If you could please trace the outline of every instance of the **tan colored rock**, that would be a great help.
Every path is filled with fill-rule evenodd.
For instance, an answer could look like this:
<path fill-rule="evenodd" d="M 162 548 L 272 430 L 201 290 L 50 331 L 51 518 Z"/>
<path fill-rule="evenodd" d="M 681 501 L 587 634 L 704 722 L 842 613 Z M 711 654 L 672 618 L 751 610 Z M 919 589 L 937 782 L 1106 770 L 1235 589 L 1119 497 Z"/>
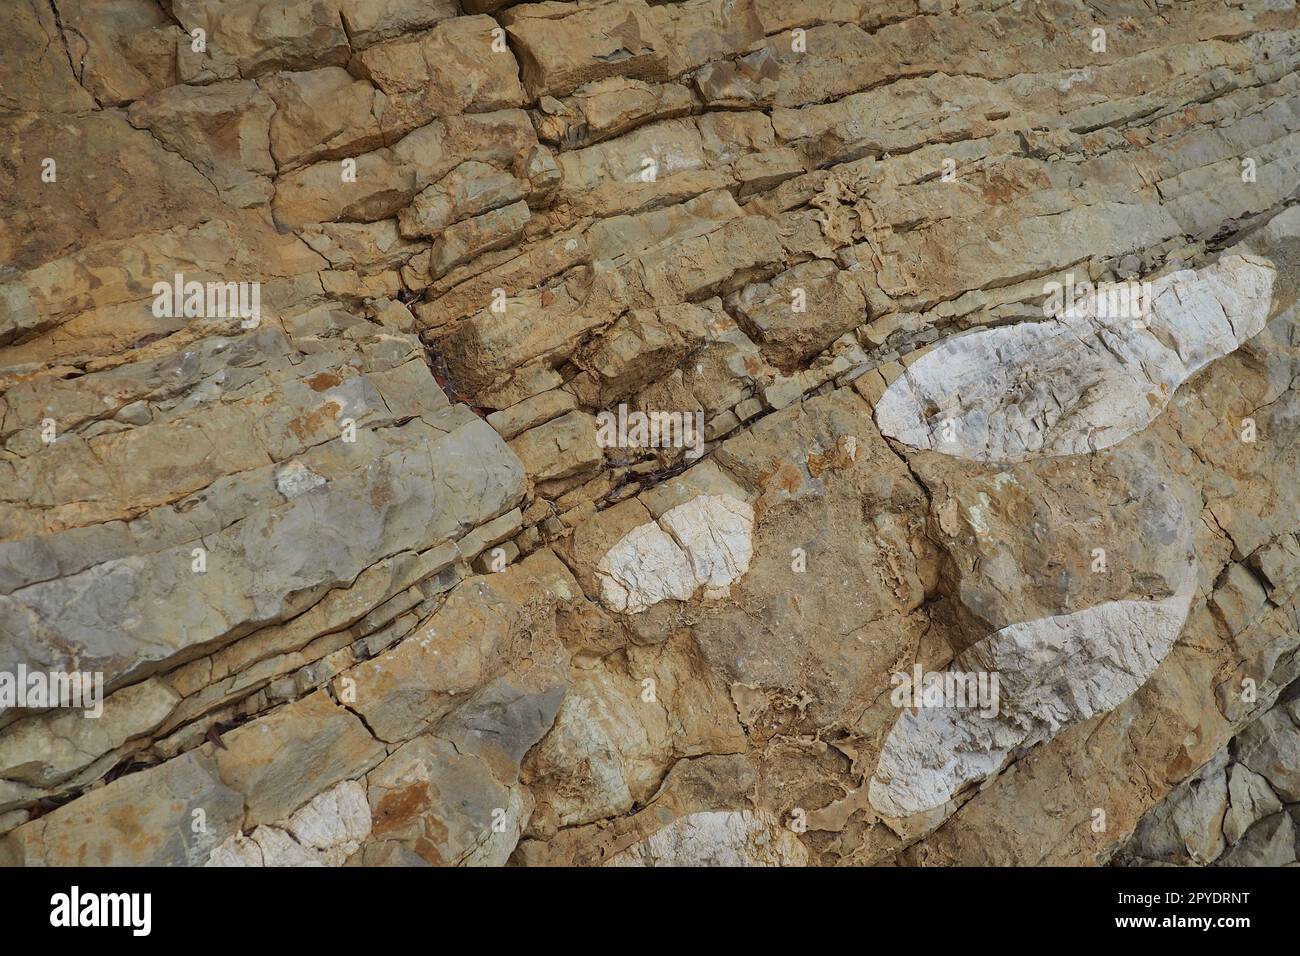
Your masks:
<path fill-rule="evenodd" d="M 270 148 L 278 167 L 285 168 L 325 159 L 360 154 L 384 144 L 385 134 L 378 118 L 383 112 L 383 96 L 367 81 L 355 78 L 339 67 L 326 67 L 318 70 L 279 73 L 262 79 L 258 85 L 276 104 L 269 126 Z"/>
<path fill-rule="evenodd" d="M 601 338 L 599 345 L 579 360 L 589 371 L 590 379 L 579 378 L 572 386 L 590 405 L 609 406 L 657 380 L 666 372 L 679 366 L 688 355 L 712 337 L 714 314 L 696 305 L 684 303 L 657 310 L 633 310 L 618 320 Z"/>
<path fill-rule="evenodd" d="M 494 413 L 488 416 L 488 421 L 505 439 L 509 440 L 528 430 L 557 418 L 576 407 L 576 402 L 569 393 L 557 390 L 552 390 L 529 398 L 518 404 Z"/>
<path fill-rule="evenodd" d="M 555 728 L 529 757 L 524 774 L 548 821 L 560 826 L 576 825 L 623 813 L 655 792 L 665 771 L 675 758 L 743 750 L 743 739 L 721 683 L 701 670 L 686 641 L 673 641 L 659 647 L 630 650 L 625 660 L 610 660 L 575 673 L 555 719 Z"/>
<path fill-rule="evenodd" d="M 603 454 L 596 440 L 596 431 L 593 419 L 584 413 L 575 411 L 526 431 L 511 441 L 510 447 L 523 463 L 526 472 L 535 482 L 566 477 L 591 468 L 603 460 Z"/>
<path fill-rule="evenodd" d="M 416 862 L 440 866 L 475 865 L 504 865 L 532 808 L 524 792 L 508 788 L 494 778 L 485 764 L 473 757 L 459 754 L 453 745 L 436 737 L 420 737 L 405 745 L 371 773 L 368 782 L 373 823 L 372 838 L 363 858 L 366 863 L 401 865 Z"/>
<path fill-rule="evenodd" d="M 689 89 L 678 83 L 658 84 L 616 76 L 581 85 L 565 97 L 544 96 L 539 99 L 539 136 L 566 149 L 581 148 L 624 133 L 651 120 L 668 119 L 691 112 L 694 100 Z"/>
<path fill-rule="evenodd" d="M 243 796 L 247 804 L 246 826 L 283 820 L 321 791 L 353 775 L 352 771 L 369 769 L 385 757 L 385 748 L 373 738 L 358 718 L 334 702 L 321 691 L 224 735 L 225 749 L 215 749 L 214 760 L 220 779 Z"/>
<path fill-rule="evenodd" d="M 0 106 L 7 110 L 23 109 L 34 103 L 42 103 L 45 109 L 57 112 L 70 112 L 95 108 L 95 100 L 79 83 L 63 45 L 55 15 L 55 8 L 47 4 L 33 2 L 13 6 L 3 40 L 3 90 L 0 94 Z"/>
<path fill-rule="evenodd" d="M 269 202 L 274 190 L 268 178 L 276 172 L 270 153 L 269 124 L 275 105 L 254 83 L 244 81 L 198 87 L 176 86 L 133 103 L 127 115 L 133 125 L 149 129 L 151 133 L 192 163 L 212 181 L 224 199 L 234 206 L 260 205 Z"/>
<path fill-rule="evenodd" d="M 39 865 L 1289 865 L 1295 862 L 1300 556 L 1300 337 L 1295 329 L 1300 232 L 1300 20 L 1283 0 L 1037 3 L 1030 18 L 1000 0 L 461 0 L 18 0 L 0 38 L 0 480 L 0 697 L 16 668 L 103 673 L 103 714 L 0 699 L 0 862 Z M 1156 295 L 1140 326 L 1053 300 L 1066 282 L 1149 282 Z M 919 674 L 998 678 L 986 708 L 898 701 L 899 678 Z M 602 426 L 622 411 L 683 416 L 692 430 L 652 447 Z M 180 275 L 206 293 L 169 312 L 155 290 Z M 256 316 L 230 310 L 230 290 L 256 293 Z"/>
<path fill-rule="evenodd" d="M 499 28 L 491 17 L 471 16 L 444 20 L 426 32 L 402 36 L 370 46 L 355 57 L 356 74 L 370 81 L 387 96 L 383 117 L 384 126 L 402 132 L 427 124 L 431 119 L 464 112 L 479 113 L 521 106 L 524 101 L 513 53 L 493 50 L 493 30 Z"/>
<path fill-rule="evenodd" d="M 867 305 L 859 283 L 851 272 L 840 271 L 829 262 L 816 260 L 778 275 L 770 282 L 747 287 L 736 294 L 729 305 L 772 364 L 784 369 L 798 368 L 809 358 L 828 347 L 840 335 L 870 321 Z"/>
<path fill-rule="evenodd" d="M 520 238 L 531 216 L 527 203 L 519 201 L 476 217 L 467 219 L 441 230 L 431 249 L 429 269 L 431 278 L 439 278 L 455 267 L 488 252 L 513 244 Z M 420 225 L 417 229 L 429 228 Z"/>
<path fill-rule="evenodd" d="M 59 782 L 120 747 L 131 739 L 140 737 L 159 727 L 179 702 L 179 696 L 162 682 L 151 680 L 124 688 L 103 701 L 102 713 L 88 718 L 83 711 L 53 711 L 6 727 L 0 738 L 0 777 L 46 787 Z"/>
<path fill-rule="evenodd" d="M 55 6 L 67 38 L 67 52 L 70 62 L 79 64 L 81 82 L 102 106 L 123 105 L 179 83 L 176 69 L 177 49 L 189 40 L 158 6 L 145 0 L 135 0 L 114 4 L 111 10 L 80 0 L 62 0 Z"/>
<path fill-rule="evenodd" d="M 177 58 L 181 81 L 188 82 L 248 77 L 280 70 L 303 70 L 347 63 L 349 52 L 348 40 L 334 0 L 294 0 L 272 3 L 267 0 L 235 0 L 216 9 L 201 0 L 177 0 L 171 12 L 188 35 L 197 29 L 204 30 L 203 50 L 195 50 L 193 42 L 179 46 Z"/>
<path fill-rule="evenodd" d="M 458 16 L 458 9 L 455 0 L 364 0 L 339 0 L 339 8 L 350 44 L 354 50 L 362 49 L 382 40 L 434 26 L 438 22 Z"/>
<path fill-rule="evenodd" d="M 244 797 L 219 779 L 216 764 L 210 757 L 193 752 L 148 770 L 122 777 L 51 813 L 19 827 L 0 842 L 0 859 L 11 865 L 50 866 L 128 866 L 201 865 L 217 845 L 239 830 L 244 812 Z M 194 828 L 195 813 L 201 810 L 204 828 Z"/>
<path fill-rule="evenodd" d="M 452 224 L 519 200 L 526 194 L 523 185 L 511 175 L 482 163 L 468 162 L 458 167 L 445 177 L 416 196 L 414 202 L 399 214 L 399 223 L 405 237 L 438 236 Z"/>
<path fill-rule="evenodd" d="M 607 2 L 585 6 L 574 3 L 527 5 L 503 12 L 501 19 L 520 54 L 523 79 L 530 97 L 568 93 L 579 85 L 617 74 L 639 79 L 664 75 L 668 44 L 656 26 L 650 8 L 641 0 L 619 3 Z"/>
<path fill-rule="evenodd" d="M 685 4 L 657 7 L 654 12 L 658 28 L 665 38 L 668 52 L 666 70 L 671 75 L 678 75 L 713 61 L 726 60 L 763 42 L 765 32 L 756 3 L 746 0 L 737 3 L 724 0 L 694 0 Z"/>
<path fill-rule="evenodd" d="M 425 187 L 437 181 L 464 161 L 473 160 L 509 166 L 520 152 L 537 142 L 526 114 L 512 109 L 432 122 L 399 139 L 391 148 L 378 149 L 355 158 L 355 179 L 344 179 L 344 160 L 327 160 L 293 170 L 278 179 L 274 207 L 277 220 L 294 227 L 337 219 L 371 221 L 394 217 Z"/>
<path fill-rule="evenodd" d="M 553 631 L 555 607 L 578 597 L 577 583 L 552 552 L 541 551 L 501 572 L 473 578 L 451 592 L 445 604 L 396 646 L 369 661 L 358 664 L 335 680 L 332 686 L 380 739 L 392 743 L 410 739 L 450 713 L 459 701 L 493 679 L 509 672 L 518 653 L 536 661 L 541 690 L 563 683 L 560 670 L 567 657 Z M 528 621 L 536 622 L 530 634 Z"/>

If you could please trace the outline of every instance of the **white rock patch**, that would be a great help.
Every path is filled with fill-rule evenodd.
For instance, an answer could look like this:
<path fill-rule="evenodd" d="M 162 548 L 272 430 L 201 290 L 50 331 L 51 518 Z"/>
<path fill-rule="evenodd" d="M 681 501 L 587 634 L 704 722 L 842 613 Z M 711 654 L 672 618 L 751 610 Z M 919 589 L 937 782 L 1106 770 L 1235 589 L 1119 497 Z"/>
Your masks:
<path fill-rule="evenodd" d="M 876 407 L 876 419 L 882 433 L 910 445 L 976 461 L 1013 461 L 1090 452 L 1116 444 L 1154 421 L 1182 383 L 1210 362 L 1229 353 L 1264 329 L 1276 272 L 1269 260 L 1234 254 L 1198 272 L 1187 269 L 1153 280 L 1146 328 L 1133 328 L 1132 320 L 1071 313 L 1049 321 L 1001 327 L 949 339 L 918 360 L 888 388 Z"/>
<path fill-rule="evenodd" d="M 325 478 L 311 470 L 300 461 L 294 460 L 277 470 L 275 478 L 278 491 L 287 499 L 295 498 L 327 483 Z"/>
<path fill-rule="evenodd" d="M 802 866 L 808 864 L 808 854 L 796 836 L 767 811 L 701 811 L 678 818 L 640 842 L 613 856 L 603 865 L 619 867 L 652 866 Z"/>
<path fill-rule="evenodd" d="M 355 849 L 371 830 L 371 813 L 365 789 L 358 781 L 346 781 L 320 794 L 290 817 L 287 829 L 299 843 L 306 847 L 322 850 L 351 845 Z"/>
<path fill-rule="evenodd" d="M 1177 594 L 1163 601 L 1112 601 L 1077 612 L 1008 625 L 956 658 L 952 671 L 997 673 L 1000 684 L 997 716 L 983 716 L 975 708 L 927 707 L 902 712 L 886 741 L 868 791 L 871 804 L 886 817 L 905 817 L 941 806 L 965 787 L 997 773 L 1017 750 L 1048 741 L 1066 727 L 1114 709 L 1147 680 L 1172 648 L 1189 610 L 1195 576 L 1190 568 Z"/>
<path fill-rule="evenodd" d="M 627 533 L 599 560 L 596 571 L 601 584 L 603 604 L 619 612 L 638 613 L 666 599 L 689 600 L 702 585 L 709 599 L 724 595 L 731 584 L 747 572 L 752 557 L 753 511 L 750 505 L 729 495 L 701 495 L 664 513 L 658 523 L 648 522 Z"/>
<path fill-rule="evenodd" d="M 206 866 L 340 866 L 358 850 L 371 831 L 372 820 L 365 787 L 358 781 L 345 781 L 318 795 L 294 813 L 286 822 L 272 826 L 259 826 L 248 837 L 238 833 L 213 849 Z"/>
<path fill-rule="evenodd" d="M 667 598 L 687 601 L 698 587 L 688 556 L 658 524 L 651 522 L 635 528 L 621 539 L 599 562 L 597 569 L 602 588 L 602 601 L 613 610 L 629 613 L 637 613 Z"/>
<path fill-rule="evenodd" d="M 695 578 L 707 589 L 725 589 L 747 571 L 752 557 L 753 509 L 747 504 L 727 495 L 697 497 L 665 512 L 659 521 L 688 554 Z"/>

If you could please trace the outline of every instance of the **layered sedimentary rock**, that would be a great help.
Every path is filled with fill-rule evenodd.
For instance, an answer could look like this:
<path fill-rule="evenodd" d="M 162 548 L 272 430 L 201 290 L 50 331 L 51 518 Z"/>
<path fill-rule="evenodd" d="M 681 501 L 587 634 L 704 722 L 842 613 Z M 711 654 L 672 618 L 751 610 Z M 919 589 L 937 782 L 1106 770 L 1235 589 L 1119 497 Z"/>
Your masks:
<path fill-rule="evenodd" d="M 1300 19 L 1290 0 L 1024 3 L 1000 0 L 580 0 L 19 1 L 0 45 L 0 523 L 0 862 L 30 865 L 400 865 L 1277 864 L 1296 861 L 1300 547 Z M 99 675 L 103 697 L 5 696 L 19 673 Z M 957 707 L 944 688 L 961 674 L 997 697 Z"/>

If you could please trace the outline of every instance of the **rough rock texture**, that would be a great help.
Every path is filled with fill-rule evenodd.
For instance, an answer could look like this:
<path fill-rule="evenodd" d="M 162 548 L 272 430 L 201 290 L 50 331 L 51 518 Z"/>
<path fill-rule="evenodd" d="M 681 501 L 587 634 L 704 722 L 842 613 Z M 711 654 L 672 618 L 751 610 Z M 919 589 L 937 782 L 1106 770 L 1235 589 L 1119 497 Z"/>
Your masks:
<path fill-rule="evenodd" d="M 1178 786 L 1144 818 L 1130 840 L 1118 849 L 1114 862 L 1123 865 L 1187 864 L 1225 866 L 1279 866 L 1297 863 L 1296 818 L 1300 816 L 1300 793 L 1295 789 L 1297 769 L 1300 765 L 1300 688 L 1293 685 L 1271 709 L 1239 734 L 1192 778 Z"/>
<path fill-rule="evenodd" d="M 949 339 L 922 357 L 890 385 L 875 409 L 881 432 L 906 444 L 980 461 L 1017 461 L 1032 457 L 1086 453 L 1111 446 L 1145 427 L 1165 406 L 1179 385 L 1214 359 L 1232 351 L 1262 330 L 1271 305 L 1275 270 L 1269 261 L 1232 255 L 1198 273 L 1187 269 L 1154 281 L 1148 310 L 1133 318 L 1095 315 L 1096 307 L 1068 310 L 1055 322 L 1017 324 Z"/>
<path fill-rule="evenodd" d="M 505 0 L 17 0 L 0 32 L 0 642 L 0 863 L 34 865 L 1276 865 L 1295 862 L 1300 808 L 1300 16 L 1292 0 L 592 0 L 522 3 Z M 3 696 L 19 672 L 101 674 L 102 711 Z M 1056 300 L 1078 284 L 1150 290 L 1140 316 Z M 997 679 L 996 707 L 959 706 L 943 686 L 960 675 Z"/>
<path fill-rule="evenodd" d="M 701 585 L 710 599 L 726 594 L 730 585 L 748 570 L 752 554 L 753 509 L 749 505 L 727 495 L 699 495 L 659 515 L 658 524 L 652 521 L 639 526 L 620 539 L 597 564 L 596 573 L 601 584 L 601 602 L 613 610 L 636 614 L 665 599 L 689 600 Z"/>
<path fill-rule="evenodd" d="M 1007 626 L 956 658 L 950 669 L 961 673 L 999 673 L 998 714 L 946 706 L 903 713 L 886 741 L 868 791 L 872 805 L 887 816 L 904 817 L 942 806 L 958 791 L 997 772 L 1015 750 L 1048 741 L 1067 726 L 1107 713 L 1125 700 L 1150 677 L 1167 654 L 1184 623 L 1191 594 L 1190 580 L 1183 593 L 1162 602 L 1116 601 L 1072 613 Z"/>

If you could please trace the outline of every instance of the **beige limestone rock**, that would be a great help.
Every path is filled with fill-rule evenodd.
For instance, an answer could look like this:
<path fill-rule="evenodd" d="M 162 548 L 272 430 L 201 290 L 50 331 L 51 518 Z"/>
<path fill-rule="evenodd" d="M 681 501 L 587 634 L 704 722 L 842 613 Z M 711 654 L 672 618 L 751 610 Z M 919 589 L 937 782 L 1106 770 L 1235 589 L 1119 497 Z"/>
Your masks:
<path fill-rule="evenodd" d="M 1228 787 L 1231 804 L 1223 820 L 1223 834 L 1228 843 L 1235 844 L 1255 822 L 1280 810 L 1282 805 L 1265 779 L 1242 764 L 1234 764 L 1229 772 Z"/>
<path fill-rule="evenodd" d="M 437 236 L 453 223 L 517 201 L 523 197 L 525 190 L 522 184 L 509 174 L 482 163 L 468 162 L 458 167 L 441 180 L 417 195 L 411 205 L 402 211 L 398 216 L 403 235 L 409 238 L 420 236 Z"/>
<path fill-rule="evenodd" d="M 507 786 L 496 779 L 486 764 L 473 756 L 460 754 L 452 743 L 426 735 L 412 741 L 396 751 L 367 778 L 373 819 L 372 840 L 366 848 L 364 862 L 401 864 L 419 860 L 428 865 L 503 865 L 512 851 L 532 808 L 528 792 Z"/>
<path fill-rule="evenodd" d="M 178 83 L 176 49 L 186 40 L 181 31 L 158 6 L 145 0 L 126 0 L 107 10 L 100 5 L 82 0 L 63 0 L 52 6 L 64 28 L 69 61 L 78 65 L 78 78 L 101 106 L 123 105 Z"/>
<path fill-rule="evenodd" d="M 400 132 L 424 125 L 434 118 L 459 113 L 481 113 L 523 105 L 523 97 L 513 53 L 493 49 L 496 22 L 489 17 L 473 16 L 446 19 L 424 32 L 405 35 L 368 47 L 353 60 L 354 70 L 386 95 L 383 124 Z"/>
<path fill-rule="evenodd" d="M 505 439 L 509 440 L 530 429 L 548 422 L 575 408 L 577 404 L 569 392 L 553 390 L 532 396 L 517 404 L 489 415 L 487 420 Z"/>
<path fill-rule="evenodd" d="M 384 144 L 384 133 L 378 118 L 383 109 L 382 95 L 368 82 L 354 78 L 340 67 L 325 67 L 317 70 L 279 73 L 262 79 L 258 86 L 276 104 L 269 126 L 270 149 L 277 165 L 282 169 L 323 159 L 362 153 Z"/>
<path fill-rule="evenodd" d="M 641 0 L 585 5 L 570 3 L 527 5 L 503 12 L 501 19 L 520 53 L 523 80 L 531 97 L 568 93 L 578 85 L 615 75 L 644 79 L 663 74 L 668 45 L 656 24 L 650 8 Z"/>
<path fill-rule="evenodd" d="M 554 728 L 529 757 L 523 773 L 538 801 L 538 813 L 545 823 L 561 826 L 579 825 L 627 811 L 653 794 L 674 759 L 709 753 L 728 753 L 743 749 L 743 736 L 721 683 L 702 669 L 686 640 L 671 640 L 655 648 L 636 649 L 576 672 L 556 715 Z"/>
<path fill-rule="evenodd" d="M 46 787 L 59 782 L 131 740 L 157 729 L 172 712 L 180 697 L 160 680 L 149 680 L 120 690 L 103 701 L 102 714 L 89 720 L 83 711 L 52 711 L 8 726 L 0 737 L 0 778 Z"/>
<path fill-rule="evenodd" d="M 350 44 L 354 50 L 362 49 L 378 41 L 430 27 L 441 21 L 455 17 L 459 12 L 455 0 L 339 0 L 339 8 Z"/>
<path fill-rule="evenodd" d="M 194 43 L 180 45 L 177 58 L 181 81 L 190 82 L 251 76 L 282 70 L 300 70 L 346 63 L 349 53 L 348 39 L 335 2 L 331 0 L 294 0 L 272 3 L 267 0 L 235 0 L 216 8 L 200 0 L 176 0 L 171 12 L 188 35 L 197 29 L 205 31 L 203 50 L 194 50 Z"/>
<path fill-rule="evenodd" d="M 239 830 L 244 812 L 244 796 L 221 781 L 215 761 L 201 753 L 190 753 L 148 770 L 122 777 L 51 813 L 23 825 L 0 841 L 0 859 L 11 865 L 62 866 L 201 865 L 216 846 Z M 193 828 L 193 810 L 203 810 L 204 829 Z"/>
<path fill-rule="evenodd" d="M 275 822 L 286 817 L 323 790 L 350 776 L 350 770 L 365 770 L 382 760 L 386 752 L 357 718 L 320 691 L 224 736 L 225 749 L 217 749 L 213 757 L 221 780 L 244 796 L 247 802 L 246 825 Z"/>
<path fill-rule="evenodd" d="M 567 570 L 550 551 L 541 551 L 503 571 L 472 578 L 452 591 L 442 606 L 392 649 L 357 665 L 335 680 L 333 687 L 339 698 L 353 697 L 350 705 L 375 735 L 388 743 L 409 739 L 454 710 L 457 701 L 493 679 L 511 672 L 516 652 L 535 662 L 536 673 L 530 680 L 541 687 L 539 694 L 563 684 L 564 650 L 554 633 L 556 608 L 576 597 L 579 589 Z"/>
<path fill-rule="evenodd" d="M 1285 865 L 1296 862 L 1300 516 L 1300 281 L 1300 14 L 1285 0 L 1036 3 L 1031 16 L 1000 0 L 545 0 L 17 0 L 0 37 L 0 568 L 0 680 L 19 666 L 104 673 L 103 711 L 0 706 L 0 862 L 39 865 Z M 602 448 L 595 416 L 620 407 L 702 414 L 707 441 L 695 448 Z M 893 675 L 997 672 L 999 714 L 894 706 Z M 1069 280 L 1151 282 L 1155 300 L 1139 329 L 1086 310 L 1043 312 L 1051 288 Z M 186 315 L 154 310 L 156 282 L 257 283 L 261 316 L 250 325 L 206 302 Z"/>
<path fill-rule="evenodd" d="M 590 415 L 575 410 L 526 431 L 510 441 L 510 448 L 522 463 L 529 477 L 536 481 L 567 477 L 578 472 L 589 470 L 603 460 L 603 453 L 597 442 L 595 421 Z"/>
<path fill-rule="evenodd" d="M 1300 765 L 1294 760 L 1300 743 L 1300 728 L 1292 713 L 1299 709 L 1293 702 L 1289 707 L 1284 706 L 1275 708 L 1246 730 L 1237 741 L 1241 762 L 1248 768 L 1263 777 L 1283 801 L 1290 803 L 1300 800 Z"/>
<path fill-rule="evenodd" d="M 267 204 L 275 191 L 268 178 L 277 170 L 270 154 L 269 124 L 276 106 L 252 81 L 237 81 L 200 87 L 174 86 L 133 103 L 127 115 L 133 125 L 148 129 L 158 139 L 184 157 L 213 182 L 222 197 L 234 207 Z"/>
<path fill-rule="evenodd" d="M 503 207 L 456 223 L 446 228 L 437 230 L 439 234 L 431 249 L 429 268 L 431 278 L 440 278 L 453 268 L 486 253 L 514 243 L 520 238 L 531 214 L 525 202 L 517 201 Z M 412 225 L 415 230 L 430 228 L 422 225 Z"/>
<path fill-rule="evenodd" d="M 66 50 L 55 16 L 55 7 L 45 3 L 28 2 L 13 6 L 2 43 L 7 65 L 4 88 L 0 95 L 0 104 L 7 110 L 23 109 L 38 103 L 55 113 L 91 109 L 95 106 L 95 100 L 79 83 Z M 160 20 L 160 11 L 150 11 Z M 148 4 L 140 3 L 139 8 L 144 9 Z"/>
<path fill-rule="evenodd" d="M 1207 865 L 1218 857 L 1237 837 L 1228 835 L 1227 819 L 1229 794 L 1229 773 L 1237 771 L 1237 764 L 1226 774 L 1228 760 L 1226 752 L 1221 752 L 1183 786 L 1167 814 L 1153 814 L 1143 819 L 1130 844 L 1131 848 L 1145 859 L 1171 863 Z"/>

